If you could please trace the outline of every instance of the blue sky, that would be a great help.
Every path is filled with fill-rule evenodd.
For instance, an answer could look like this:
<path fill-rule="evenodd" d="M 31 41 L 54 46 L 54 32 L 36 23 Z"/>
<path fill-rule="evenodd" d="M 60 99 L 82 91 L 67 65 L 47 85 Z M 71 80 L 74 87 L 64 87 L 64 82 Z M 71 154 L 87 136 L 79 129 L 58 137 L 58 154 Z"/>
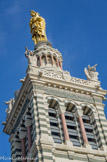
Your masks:
<path fill-rule="evenodd" d="M 91 65 L 98 64 L 97 70 L 99 73 L 99 79 L 101 82 L 102 88 L 107 89 L 107 0 L 0 0 L 0 67 L 1 71 L 0 98 L 0 122 L 5 121 L 6 114 L 5 113 L 6 106 L 3 102 L 8 100 L 14 97 L 15 90 L 19 89 L 21 85 L 18 81 L 26 75 L 25 73 L 27 66 L 27 61 L 24 55 L 25 50 L 25 46 L 28 46 L 28 49 L 33 50 L 34 44 L 31 38 L 30 30 L 29 26 L 30 14 L 29 10 L 34 10 L 40 13 L 41 16 L 45 18 L 46 22 L 46 31 L 48 39 L 52 44 L 54 48 L 56 48 L 62 53 L 63 59 L 63 66 L 65 70 L 70 71 L 71 75 L 75 77 L 86 79 L 84 72 L 84 68 L 89 64 Z M 8 140 L 8 136 L 3 133 L 2 134 L 3 126 L 0 124 L 0 156 L 10 156 L 10 146 Z M 105 113 L 107 110 L 105 107 Z M 107 102 L 104 103 L 107 105 Z"/>

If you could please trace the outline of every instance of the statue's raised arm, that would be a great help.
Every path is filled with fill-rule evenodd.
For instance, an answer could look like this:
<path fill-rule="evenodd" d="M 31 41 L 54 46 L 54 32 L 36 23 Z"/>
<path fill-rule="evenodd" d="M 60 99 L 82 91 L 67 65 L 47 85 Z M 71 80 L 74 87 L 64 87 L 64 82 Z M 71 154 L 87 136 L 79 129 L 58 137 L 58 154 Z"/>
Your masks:
<path fill-rule="evenodd" d="M 45 30 L 46 26 L 45 19 L 40 16 L 38 12 L 37 14 L 35 11 L 29 11 L 31 12 L 31 16 L 32 16 L 30 20 L 30 23 L 29 23 L 32 36 L 32 39 L 36 45 L 39 41 L 47 41 L 46 32 Z"/>
<path fill-rule="evenodd" d="M 97 64 L 95 64 L 95 65 L 91 67 L 92 66 L 88 65 L 88 69 L 86 68 L 85 67 L 84 71 L 88 80 L 98 81 L 98 72 L 96 72 L 96 68 Z"/>

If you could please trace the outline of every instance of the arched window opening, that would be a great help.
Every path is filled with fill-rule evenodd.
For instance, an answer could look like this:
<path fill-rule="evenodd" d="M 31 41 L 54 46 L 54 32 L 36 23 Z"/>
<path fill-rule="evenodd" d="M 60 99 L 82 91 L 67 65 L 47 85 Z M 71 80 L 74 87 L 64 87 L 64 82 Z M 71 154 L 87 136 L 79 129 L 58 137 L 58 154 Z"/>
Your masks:
<path fill-rule="evenodd" d="M 50 56 L 47 56 L 48 62 L 48 64 L 52 64 L 52 60 Z"/>
<path fill-rule="evenodd" d="M 58 111 L 57 107 L 59 106 L 58 102 L 54 100 L 51 100 L 49 104 L 48 112 L 49 116 L 50 123 L 51 133 L 52 137 L 53 135 L 53 139 L 55 143 L 62 143 L 60 129 L 58 119 Z"/>
<path fill-rule="evenodd" d="M 55 67 L 56 65 L 57 67 L 57 62 L 55 57 L 53 57 Z"/>
<path fill-rule="evenodd" d="M 91 119 L 92 112 L 91 108 L 85 107 L 84 106 L 83 113 L 84 111 L 83 115 L 82 119 L 83 119 L 85 129 L 89 144 L 91 145 L 92 149 L 98 149 L 97 140 L 96 141 L 96 136 L 93 123 Z"/>
<path fill-rule="evenodd" d="M 68 103 L 67 106 L 65 114 L 65 117 L 67 126 L 70 139 L 70 141 L 74 144 L 72 145 L 80 147 L 81 146 L 80 141 L 79 134 L 78 125 L 78 121 L 75 116 L 75 112 L 76 108 L 75 105 L 74 105 L 70 103 Z"/>
<path fill-rule="evenodd" d="M 46 57 L 44 56 L 42 56 L 42 65 L 45 66 L 46 64 Z"/>
<path fill-rule="evenodd" d="M 37 66 L 40 66 L 40 59 L 41 58 L 37 57 Z"/>

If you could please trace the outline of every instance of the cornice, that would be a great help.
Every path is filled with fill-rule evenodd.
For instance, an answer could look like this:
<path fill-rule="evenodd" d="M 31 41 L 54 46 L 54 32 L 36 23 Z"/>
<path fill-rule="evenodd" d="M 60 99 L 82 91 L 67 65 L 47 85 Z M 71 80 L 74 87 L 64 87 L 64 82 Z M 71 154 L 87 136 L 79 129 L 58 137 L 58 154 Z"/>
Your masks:
<path fill-rule="evenodd" d="M 38 69 L 38 74 L 30 73 L 30 77 L 32 80 L 32 82 L 35 82 L 39 84 L 46 85 L 46 86 L 55 88 L 56 87 L 60 89 L 64 89 L 69 91 L 73 91 L 79 93 L 91 95 L 92 93 L 93 97 L 95 94 L 97 97 L 101 97 L 104 101 L 105 99 L 104 95 L 105 96 L 107 92 L 107 91 L 102 89 L 101 87 L 97 88 L 99 87 L 95 86 L 99 84 L 99 82 L 93 82 L 86 80 L 81 79 L 72 77 L 71 78 L 69 81 L 65 80 L 62 78 L 49 77 L 44 75 L 39 76 L 39 71 Z M 61 72 L 57 72 L 57 76 L 59 74 L 61 77 Z M 77 80 L 77 82 L 75 81 L 72 82 L 71 80 Z M 46 73 L 46 70 L 45 71 Z M 48 74 L 48 71 L 47 72 Z M 84 83 L 86 84 L 83 84 Z"/>
<path fill-rule="evenodd" d="M 27 74 L 26 78 L 21 87 L 18 95 L 16 99 L 12 109 L 7 119 L 6 120 L 6 124 L 3 130 L 3 132 L 7 133 L 8 135 L 14 125 L 16 121 L 18 116 L 20 113 L 22 107 L 25 101 L 27 95 L 28 95 L 29 86 L 30 82 L 29 77 Z"/>

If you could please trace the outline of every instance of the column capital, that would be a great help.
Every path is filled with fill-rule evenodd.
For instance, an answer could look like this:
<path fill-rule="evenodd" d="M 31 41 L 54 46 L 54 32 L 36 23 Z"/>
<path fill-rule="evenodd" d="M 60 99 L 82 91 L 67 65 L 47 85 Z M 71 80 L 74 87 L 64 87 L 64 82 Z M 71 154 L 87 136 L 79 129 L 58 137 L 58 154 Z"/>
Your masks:
<path fill-rule="evenodd" d="M 31 119 L 27 119 L 26 117 L 25 122 L 25 126 L 27 127 L 31 126 L 32 122 L 32 120 Z"/>
<path fill-rule="evenodd" d="M 65 113 L 66 109 L 66 107 L 64 106 L 60 106 L 59 111 L 60 114 Z"/>
<path fill-rule="evenodd" d="M 26 137 L 27 133 L 26 128 L 20 128 L 19 131 L 19 138 L 22 139 Z"/>
<path fill-rule="evenodd" d="M 76 114 L 77 116 L 81 116 L 82 118 L 83 114 L 83 110 L 81 109 L 80 109 L 77 108 Z"/>
<path fill-rule="evenodd" d="M 95 120 L 99 119 L 98 113 L 94 112 L 93 113 L 94 119 L 97 119 Z"/>

